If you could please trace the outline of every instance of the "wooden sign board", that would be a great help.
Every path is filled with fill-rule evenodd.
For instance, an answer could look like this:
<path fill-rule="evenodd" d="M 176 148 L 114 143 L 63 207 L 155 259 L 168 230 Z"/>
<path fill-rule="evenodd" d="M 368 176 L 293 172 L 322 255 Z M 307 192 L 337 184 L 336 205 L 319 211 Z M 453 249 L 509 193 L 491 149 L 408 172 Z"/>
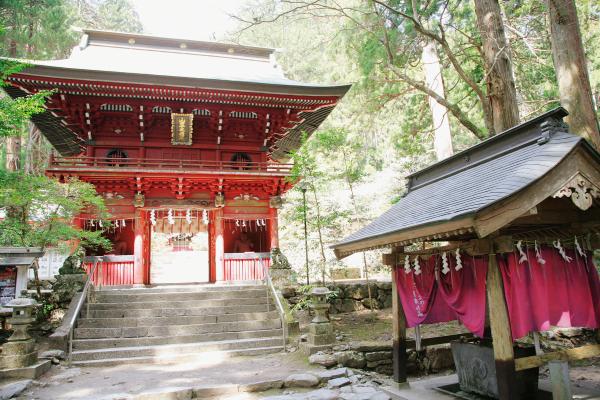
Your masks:
<path fill-rule="evenodd" d="M 192 145 L 193 125 L 193 114 L 185 114 L 171 113 L 172 122 L 171 126 L 172 136 L 172 145 Z"/>

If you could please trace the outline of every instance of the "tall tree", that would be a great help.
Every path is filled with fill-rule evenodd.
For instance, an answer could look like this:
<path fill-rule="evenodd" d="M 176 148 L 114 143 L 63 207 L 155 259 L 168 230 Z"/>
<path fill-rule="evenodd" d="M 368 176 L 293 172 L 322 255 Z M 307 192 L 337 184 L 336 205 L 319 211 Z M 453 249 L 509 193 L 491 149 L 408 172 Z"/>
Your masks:
<path fill-rule="evenodd" d="M 474 0 L 478 26 L 483 44 L 482 49 L 487 79 L 486 80 L 488 90 L 487 95 L 492 115 L 494 132 L 498 133 L 519 124 L 519 112 L 510 51 L 505 35 L 500 6 L 497 0 Z"/>
<path fill-rule="evenodd" d="M 583 47 L 576 8 L 574 0 L 547 0 L 549 13 L 552 50 L 561 103 L 570 112 L 566 120 L 572 132 L 586 138 L 600 151 L 600 134 L 592 100 L 592 94 L 585 53 Z"/>
<path fill-rule="evenodd" d="M 429 106 L 431 110 L 434 135 L 433 147 L 435 151 L 437 160 L 441 160 L 450 156 L 453 154 L 453 148 L 450 124 L 448 114 L 448 110 L 441 104 L 436 101 L 432 96 L 428 96 Z M 435 41 L 428 40 L 423 48 L 422 57 L 422 61 L 427 87 L 441 98 L 446 98 L 441 66 Z"/>

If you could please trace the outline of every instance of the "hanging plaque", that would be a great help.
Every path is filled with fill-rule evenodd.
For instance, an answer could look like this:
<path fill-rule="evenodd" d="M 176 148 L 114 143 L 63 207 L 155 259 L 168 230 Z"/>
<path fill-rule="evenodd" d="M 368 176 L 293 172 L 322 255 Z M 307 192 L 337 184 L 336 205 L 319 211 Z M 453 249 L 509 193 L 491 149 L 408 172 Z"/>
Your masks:
<path fill-rule="evenodd" d="M 172 133 L 172 145 L 192 145 L 193 121 L 193 114 L 185 114 L 171 113 L 172 123 L 171 127 Z"/>

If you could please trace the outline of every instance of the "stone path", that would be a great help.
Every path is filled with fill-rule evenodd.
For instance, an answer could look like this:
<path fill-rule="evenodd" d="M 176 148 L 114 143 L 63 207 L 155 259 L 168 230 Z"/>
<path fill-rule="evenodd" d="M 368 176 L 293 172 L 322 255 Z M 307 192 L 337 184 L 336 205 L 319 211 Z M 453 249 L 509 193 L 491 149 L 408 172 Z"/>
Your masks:
<path fill-rule="evenodd" d="M 269 379 L 284 379 L 291 374 L 309 371 L 316 371 L 320 369 L 308 365 L 305 358 L 300 352 L 271 354 L 258 357 L 237 357 L 224 359 L 218 354 L 208 353 L 198 360 L 168 365 L 158 364 L 127 364 L 110 367 L 91 367 L 71 368 L 56 366 L 39 380 L 34 382 L 18 399 L 61 400 L 80 399 L 101 400 L 130 398 L 132 395 L 167 387 L 197 387 L 201 386 L 212 387 L 228 384 L 244 384 Z"/>

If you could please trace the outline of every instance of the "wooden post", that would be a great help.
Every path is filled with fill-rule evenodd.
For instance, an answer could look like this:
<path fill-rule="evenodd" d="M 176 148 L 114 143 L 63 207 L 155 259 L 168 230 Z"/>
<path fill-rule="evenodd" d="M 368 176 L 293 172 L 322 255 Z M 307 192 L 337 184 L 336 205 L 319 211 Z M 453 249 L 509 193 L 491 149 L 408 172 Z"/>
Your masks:
<path fill-rule="evenodd" d="M 135 221 L 134 252 L 134 284 L 144 284 L 146 279 L 146 275 L 144 258 L 145 254 L 145 231 L 146 233 L 145 212 L 139 208 L 135 210 Z"/>
<path fill-rule="evenodd" d="M 269 214 L 270 218 L 269 220 L 270 242 L 270 247 L 271 249 L 279 247 L 278 230 L 278 208 L 269 208 Z"/>
<path fill-rule="evenodd" d="M 399 384 L 407 383 L 407 360 L 406 327 L 406 319 L 397 289 L 398 284 L 395 271 L 395 266 L 392 266 L 392 304 L 393 326 L 393 381 Z"/>
<path fill-rule="evenodd" d="M 520 399 L 516 390 L 516 380 L 514 354 L 513 345 L 508 314 L 503 288 L 501 272 L 498 266 L 495 254 L 489 254 L 488 270 L 487 275 L 487 293 L 490 315 L 490 324 L 492 336 L 496 371 L 496 375 L 500 400 L 515 400 Z"/>
<path fill-rule="evenodd" d="M 224 244 L 223 233 L 224 229 L 223 210 L 222 208 L 217 208 L 214 212 L 214 221 L 213 221 L 215 228 L 214 232 L 215 236 L 215 252 L 214 259 L 216 271 L 216 281 L 224 281 Z"/>
<path fill-rule="evenodd" d="M 553 398 L 553 400 L 569 400 L 573 399 L 571 390 L 568 361 L 557 360 L 548 362 Z"/>

